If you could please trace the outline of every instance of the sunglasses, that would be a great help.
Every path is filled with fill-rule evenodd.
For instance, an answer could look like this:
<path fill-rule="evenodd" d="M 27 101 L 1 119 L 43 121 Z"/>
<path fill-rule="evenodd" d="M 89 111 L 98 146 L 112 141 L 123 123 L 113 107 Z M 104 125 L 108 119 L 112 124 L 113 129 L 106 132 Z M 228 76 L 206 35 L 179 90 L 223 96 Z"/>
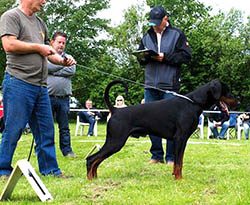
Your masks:
<path fill-rule="evenodd" d="M 123 101 L 122 98 L 121 100 L 117 100 L 117 102 L 122 101 Z"/>

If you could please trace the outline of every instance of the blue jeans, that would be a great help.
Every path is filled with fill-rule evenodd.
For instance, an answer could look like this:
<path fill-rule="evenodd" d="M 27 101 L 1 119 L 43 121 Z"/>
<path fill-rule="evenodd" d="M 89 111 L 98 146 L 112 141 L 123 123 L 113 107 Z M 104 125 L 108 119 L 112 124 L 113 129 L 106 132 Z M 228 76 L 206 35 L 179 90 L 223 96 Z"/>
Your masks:
<path fill-rule="evenodd" d="M 50 103 L 47 88 L 39 86 L 35 86 L 18 79 L 6 73 L 2 84 L 3 88 L 4 118 L 5 124 L 5 128 L 2 134 L 2 138 L 0 148 L 0 175 L 9 175 L 13 169 L 11 165 L 14 152 L 18 142 L 27 123 L 29 123 L 36 143 L 39 168 L 40 173 L 43 175 L 48 175 L 50 174 L 57 175 L 61 173 L 56 158 L 54 139 L 54 125 Z"/>
<path fill-rule="evenodd" d="M 71 142 L 70 132 L 69 125 L 69 97 L 62 98 L 50 97 L 50 100 L 52 109 L 52 113 L 55 114 L 57 123 L 58 123 L 59 133 L 59 141 L 60 149 L 63 155 L 65 156 L 70 153 L 72 153 Z"/>
<path fill-rule="evenodd" d="M 249 127 L 250 129 L 249 123 L 244 122 L 243 124 L 245 137 L 247 139 L 249 139 Z"/>
<path fill-rule="evenodd" d="M 85 111 L 81 111 L 79 112 L 78 113 L 80 119 L 80 123 L 81 122 L 89 123 L 90 124 L 88 132 L 89 133 L 87 134 L 92 136 L 93 135 L 93 131 L 96 120 L 95 122 L 95 116 L 90 115 L 86 112 Z"/>
<path fill-rule="evenodd" d="M 210 128 L 215 138 L 220 137 L 218 138 L 223 139 L 225 134 L 227 131 L 229 127 L 229 121 L 225 121 L 222 125 L 221 128 L 220 133 L 219 135 L 218 130 L 216 126 L 215 128 L 213 123 L 210 124 Z"/>
<path fill-rule="evenodd" d="M 150 150 L 150 151 L 152 155 L 152 159 L 162 160 L 164 155 L 164 153 L 162 145 L 162 138 L 155 136 L 150 136 L 150 139 L 152 144 Z M 162 92 L 154 89 L 145 89 L 144 94 L 145 99 L 145 103 L 158 100 L 170 98 L 174 97 L 174 95 L 167 93 Z M 166 154 L 165 158 L 166 162 L 170 161 L 174 161 L 174 144 L 172 140 L 167 140 L 166 145 Z"/>

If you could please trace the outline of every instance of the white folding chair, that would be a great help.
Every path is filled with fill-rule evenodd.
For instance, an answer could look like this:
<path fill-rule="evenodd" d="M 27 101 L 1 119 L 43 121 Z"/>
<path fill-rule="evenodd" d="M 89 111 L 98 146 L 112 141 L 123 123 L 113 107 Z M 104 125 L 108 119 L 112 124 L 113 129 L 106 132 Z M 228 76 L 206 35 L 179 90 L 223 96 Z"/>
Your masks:
<path fill-rule="evenodd" d="M 80 131 L 80 135 L 81 137 L 84 131 L 84 126 L 88 126 L 90 125 L 89 123 L 81 122 L 80 123 L 80 119 L 79 115 L 77 115 L 77 119 L 75 132 L 75 136 L 79 135 L 78 134 L 79 128 L 81 129 Z M 98 132 L 97 134 L 97 128 L 98 118 L 97 118 L 95 123 L 93 132 L 94 136 L 97 136 Z"/>
<path fill-rule="evenodd" d="M 241 131 L 244 129 L 242 120 L 240 119 L 240 115 L 237 119 L 237 139 L 240 140 L 241 138 Z"/>

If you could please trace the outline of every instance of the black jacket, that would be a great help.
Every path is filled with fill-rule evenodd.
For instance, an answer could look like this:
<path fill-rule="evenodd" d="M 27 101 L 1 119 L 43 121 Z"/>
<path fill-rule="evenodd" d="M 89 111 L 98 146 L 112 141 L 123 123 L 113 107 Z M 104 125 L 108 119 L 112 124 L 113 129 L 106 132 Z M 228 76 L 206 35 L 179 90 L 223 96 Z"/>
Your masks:
<path fill-rule="evenodd" d="M 228 117 L 227 113 L 223 112 L 219 113 L 211 113 L 208 115 L 210 123 L 211 122 L 215 121 L 217 122 L 221 122 L 222 125 L 224 122 L 229 120 L 229 115 Z M 222 111 L 215 105 L 214 105 L 209 109 L 212 111 Z"/>
<path fill-rule="evenodd" d="M 161 42 L 161 52 L 164 53 L 164 58 L 163 62 L 159 62 L 149 58 L 144 61 L 139 62 L 141 65 L 145 65 L 145 84 L 154 87 L 167 90 L 179 90 L 180 86 L 181 65 L 190 61 L 191 57 L 191 51 L 186 37 L 182 31 L 173 27 L 169 24 L 163 32 Z M 148 31 L 143 37 L 139 46 L 139 50 L 148 49 L 152 50 L 158 53 L 157 37 L 152 27 Z"/>

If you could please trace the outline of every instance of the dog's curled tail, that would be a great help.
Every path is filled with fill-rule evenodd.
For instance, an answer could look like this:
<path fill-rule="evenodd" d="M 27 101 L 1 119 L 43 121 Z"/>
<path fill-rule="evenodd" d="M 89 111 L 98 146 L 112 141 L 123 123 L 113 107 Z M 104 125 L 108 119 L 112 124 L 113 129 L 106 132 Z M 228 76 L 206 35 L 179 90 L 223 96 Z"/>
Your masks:
<path fill-rule="evenodd" d="M 111 82 L 107 85 L 107 86 L 105 90 L 104 99 L 107 106 L 111 113 L 113 112 L 114 108 L 113 104 L 110 102 L 109 93 L 110 90 L 112 86 L 117 84 L 121 84 L 125 89 L 126 95 L 128 92 L 128 87 L 126 83 L 120 80 L 115 80 Z"/>

